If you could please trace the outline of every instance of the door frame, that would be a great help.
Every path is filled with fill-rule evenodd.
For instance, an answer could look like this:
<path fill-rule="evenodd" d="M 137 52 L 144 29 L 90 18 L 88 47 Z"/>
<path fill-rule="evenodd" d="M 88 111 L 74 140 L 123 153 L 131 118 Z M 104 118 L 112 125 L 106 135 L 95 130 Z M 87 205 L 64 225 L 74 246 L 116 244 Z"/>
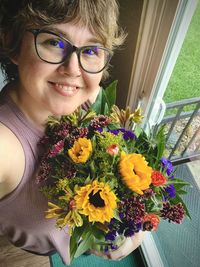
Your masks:
<path fill-rule="evenodd" d="M 136 107 L 141 107 L 144 113 L 145 118 L 143 127 L 147 130 L 155 124 L 157 121 L 163 119 L 158 114 L 164 115 L 162 99 L 171 75 L 180 51 L 193 15 L 197 6 L 198 0 L 165 0 L 161 1 L 155 0 L 145 0 L 144 3 L 136 51 L 134 59 L 126 105 L 130 107 L 133 111 Z M 165 267 L 167 262 L 163 255 L 161 256 L 154 239 L 152 233 L 146 233 L 141 248 L 145 261 L 148 267 Z"/>

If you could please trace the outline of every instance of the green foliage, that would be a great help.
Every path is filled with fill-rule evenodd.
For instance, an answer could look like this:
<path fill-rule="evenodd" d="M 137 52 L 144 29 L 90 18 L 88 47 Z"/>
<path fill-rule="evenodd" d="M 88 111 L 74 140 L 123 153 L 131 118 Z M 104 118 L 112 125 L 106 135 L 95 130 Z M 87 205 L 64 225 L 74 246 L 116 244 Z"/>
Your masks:
<path fill-rule="evenodd" d="M 115 104 L 116 100 L 116 91 L 117 81 L 113 81 L 105 90 L 103 89 L 101 89 L 99 94 L 95 102 L 92 106 L 91 108 L 97 113 L 95 114 L 105 114 L 103 115 L 109 114 L 109 110 L 110 111 L 112 106 Z"/>
<path fill-rule="evenodd" d="M 164 97 L 165 102 L 169 103 L 180 100 L 195 97 L 199 97 L 200 95 L 200 35 L 200 3 L 199 1 L 197 8 L 193 17 L 187 33 L 182 47 L 172 74 L 167 88 Z M 191 104 L 187 109 L 192 110 Z"/>

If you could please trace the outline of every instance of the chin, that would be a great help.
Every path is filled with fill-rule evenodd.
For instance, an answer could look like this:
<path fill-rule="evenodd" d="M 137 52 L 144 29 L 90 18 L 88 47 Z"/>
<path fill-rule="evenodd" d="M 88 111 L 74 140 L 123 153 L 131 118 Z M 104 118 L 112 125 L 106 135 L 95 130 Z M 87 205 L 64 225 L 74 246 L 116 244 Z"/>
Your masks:
<path fill-rule="evenodd" d="M 73 109 L 71 108 L 59 110 L 54 110 L 53 114 L 56 116 L 68 115 L 74 112 L 78 107 L 77 107 Z"/>

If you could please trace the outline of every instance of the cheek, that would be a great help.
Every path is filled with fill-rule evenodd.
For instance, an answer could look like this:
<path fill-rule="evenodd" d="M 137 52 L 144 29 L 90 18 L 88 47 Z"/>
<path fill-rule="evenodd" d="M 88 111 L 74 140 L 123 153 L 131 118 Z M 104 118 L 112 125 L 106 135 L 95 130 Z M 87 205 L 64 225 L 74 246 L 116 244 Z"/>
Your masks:
<path fill-rule="evenodd" d="M 85 82 L 86 83 L 88 88 L 92 90 L 96 90 L 97 87 L 98 89 L 99 85 L 99 84 L 102 78 L 102 73 L 94 74 L 90 74 L 86 73 L 88 74 L 83 75 L 83 78 Z"/>

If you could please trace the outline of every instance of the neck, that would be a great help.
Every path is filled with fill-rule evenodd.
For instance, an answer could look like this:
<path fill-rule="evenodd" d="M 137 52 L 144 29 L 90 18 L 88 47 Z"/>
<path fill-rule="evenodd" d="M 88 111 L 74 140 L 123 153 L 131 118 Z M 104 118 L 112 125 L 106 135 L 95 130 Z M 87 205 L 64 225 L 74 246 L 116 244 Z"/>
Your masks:
<path fill-rule="evenodd" d="M 12 99 L 18 107 L 30 122 L 38 129 L 42 131 L 44 131 L 46 122 L 47 122 L 48 116 L 52 114 L 44 109 L 42 110 L 40 106 L 37 106 L 37 102 L 34 103 L 34 109 L 33 106 L 26 100 L 30 98 L 29 97 L 28 95 L 20 94 L 20 90 L 14 88 L 16 88 L 17 87 L 13 86 L 9 88 L 9 92 L 8 93 Z"/>

